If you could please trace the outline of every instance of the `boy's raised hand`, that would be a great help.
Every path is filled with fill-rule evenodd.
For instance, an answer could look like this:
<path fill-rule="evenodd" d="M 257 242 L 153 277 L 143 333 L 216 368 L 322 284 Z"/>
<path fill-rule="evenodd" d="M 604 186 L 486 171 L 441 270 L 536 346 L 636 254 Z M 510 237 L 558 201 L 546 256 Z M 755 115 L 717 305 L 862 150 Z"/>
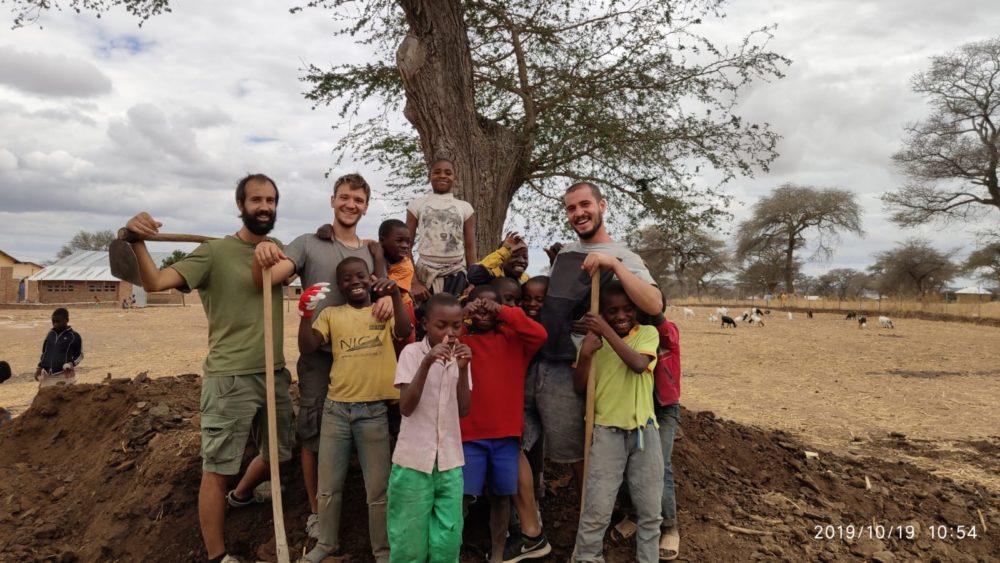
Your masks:
<path fill-rule="evenodd" d="M 501 246 L 503 246 L 512 252 L 523 246 L 527 246 L 520 234 L 514 230 L 506 234 Z"/>
<path fill-rule="evenodd" d="M 588 331 L 595 334 L 600 337 L 609 337 L 614 331 L 601 316 L 588 312 L 582 319 Z"/>
<path fill-rule="evenodd" d="M 310 319 L 314 315 L 316 307 L 324 300 L 329 292 L 329 283 L 325 282 L 321 282 L 311 286 L 304 291 L 300 297 L 298 308 L 299 314 L 302 318 Z"/>
<path fill-rule="evenodd" d="M 453 345 L 444 339 L 443 341 L 432 347 L 425 358 L 425 361 L 431 361 L 429 362 L 440 361 L 443 365 L 452 359 L 452 351 Z"/>
<path fill-rule="evenodd" d="M 501 304 L 491 300 L 479 299 L 480 304 L 479 306 L 481 311 L 490 315 L 494 317 L 498 315 L 501 309 Z"/>
<path fill-rule="evenodd" d="M 472 352 L 470 346 L 460 342 L 454 346 L 452 354 L 457 364 L 460 369 L 465 368 L 469 365 L 472 357 Z"/>
<path fill-rule="evenodd" d="M 563 243 L 557 242 L 544 249 L 545 252 L 548 257 L 550 266 L 554 263 L 556 257 L 562 249 Z"/>
<path fill-rule="evenodd" d="M 379 278 L 372 284 L 372 291 L 380 297 L 391 296 L 399 291 L 396 281 L 388 278 Z"/>
<path fill-rule="evenodd" d="M 590 357 L 603 346 L 603 339 L 594 333 L 589 331 L 581 343 L 580 355 Z"/>
<path fill-rule="evenodd" d="M 381 243 L 377 242 L 379 241 L 370 240 L 367 244 L 369 250 L 374 259 L 384 258 L 384 249 Z"/>

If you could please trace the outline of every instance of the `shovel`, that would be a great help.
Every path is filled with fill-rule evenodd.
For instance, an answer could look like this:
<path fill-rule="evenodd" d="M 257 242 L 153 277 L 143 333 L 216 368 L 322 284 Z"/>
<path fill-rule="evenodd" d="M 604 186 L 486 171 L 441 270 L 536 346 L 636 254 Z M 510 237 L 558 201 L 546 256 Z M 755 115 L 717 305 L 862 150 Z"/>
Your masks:
<path fill-rule="evenodd" d="M 289 563 L 289 552 L 284 525 L 280 478 L 278 443 L 276 417 L 276 397 L 274 363 L 274 346 L 272 300 L 272 270 L 266 267 L 263 271 L 263 293 L 264 333 L 266 388 L 266 407 L 267 413 L 269 465 L 272 500 L 272 512 L 276 543 L 276 552 L 278 563 Z"/>
<path fill-rule="evenodd" d="M 111 242 L 108 250 L 112 275 L 121 280 L 129 282 L 136 286 L 141 286 L 141 280 L 137 258 L 130 243 L 141 240 L 165 242 L 189 242 L 200 243 L 216 238 L 198 235 L 178 234 L 169 234 L 163 233 L 140 239 L 133 231 L 123 228 L 118 231 L 116 240 Z"/>

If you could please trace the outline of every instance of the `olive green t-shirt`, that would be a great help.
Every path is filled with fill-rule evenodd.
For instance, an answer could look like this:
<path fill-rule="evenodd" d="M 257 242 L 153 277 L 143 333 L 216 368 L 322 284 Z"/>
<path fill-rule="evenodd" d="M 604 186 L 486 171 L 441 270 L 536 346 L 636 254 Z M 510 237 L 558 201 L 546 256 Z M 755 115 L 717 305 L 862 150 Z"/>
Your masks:
<path fill-rule="evenodd" d="M 203 366 L 204 376 L 226 376 L 256 374 L 265 372 L 264 350 L 263 290 L 254 285 L 252 277 L 254 246 L 230 235 L 221 239 L 204 242 L 183 259 L 171 266 L 183 277 L 189 289 L 198 289 L 208 323 L 209 350 Z M 277 284 L 271 291 L 273 309 L 274 365 L 275 370 L 284 367 L 283 342 L 282 286 Z M 280 240 L 268 238 L 273 242 L 281 246 Z"/>

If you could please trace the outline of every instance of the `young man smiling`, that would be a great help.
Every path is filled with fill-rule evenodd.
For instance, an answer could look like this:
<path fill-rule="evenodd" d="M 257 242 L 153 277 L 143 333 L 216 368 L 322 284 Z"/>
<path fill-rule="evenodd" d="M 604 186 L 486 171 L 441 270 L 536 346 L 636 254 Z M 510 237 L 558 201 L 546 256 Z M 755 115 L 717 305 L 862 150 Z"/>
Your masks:
<path fill-rule="evenodd" d="M 663 307 L 662 296 L 641 258 L 622 244 L 613 240 L 607 231 L 604 220 L 607 203 L 597 186 L 582 181 L 569 187 L 564 196 L 564 208 L 568 222 L 578 237 L 578 241 L 563 245 L 552 266 L 546 297 L 539 316 L 540 321 L 548 333 L 548 340 L 539 353 L 537 367 L 538 387 L 546 390 L 536 398 L 544 432 L 546 455 L 554 462 L 572 464 L 579 486 L 582 482 L 584 398 L 573 390 L 573 364 L 577 353 L 571 337 L 571 326 L 587 311 L 591 280 L 581 275 L 581 269 L 590 274 L 602 268 L 602 282 L 617 278 L 636 307 L 652 315 L 660 313 Z"/>
<path fill-rule="evenodd" d="M 329 229 L 322 228 L 324 236 L 317 234 L 303 234 L 292 241 L 283 252 L 276 244 L 264 243 L 257 246 L 255 254 L 261 267 L 272 267 L 272 282 L 278 284 L 296 274 L 301 278 L 303 289 L 321 282 L 333 282 L 336 278 L 336 269 L 345 258 L 354 257 L 362 260 L 370 271 L 384 277 L 386 272 L 378 270 L 368 247 L 357 233 L 358 224 L 367 211 L 371 194 L 370 186 L 360 174 L 353 173 L 339 177 L 334 183 L 330 204 L 334 212 L 333 222 Z M 329 384 L 333 358 L 329 344 L 325 344 L 316 351 L 301 354 L 296 366 L 299 381 L 300 407 L 297 423 L 297 431 L 302 442 L 301 454 L 303 475 L 311 510 L 306 525 L 310 537 L 316 537 L 317 509 L 317 476 L 319 443 L 323 406 Z M 344 305 L 345 297 L 334 283 L 324 300 L 317 305 L 315 312 L 318 316 L 325 307 Z M 387 297 L 377 301 L 373 308 L 375 316 L 381 321 L 387 320 L 392 314 L 391 300 Z M 260 267 L 254 266 L 254 280 L 262 285 Z"/>

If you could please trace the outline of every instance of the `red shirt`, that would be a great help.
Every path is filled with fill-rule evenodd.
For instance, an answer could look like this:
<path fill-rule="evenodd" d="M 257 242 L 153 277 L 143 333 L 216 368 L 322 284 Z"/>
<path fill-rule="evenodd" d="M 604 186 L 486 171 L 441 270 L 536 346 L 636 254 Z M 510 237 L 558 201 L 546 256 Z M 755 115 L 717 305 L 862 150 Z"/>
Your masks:
<path fill-rule="evenodd" d="M 654 370 L 655 396 L 658 405 L 665 406 L 679 403 L 681 383 L 681 363 L 679 339 L 679 331 L 675 323 L 665 319 L 655 327 L 660 335 L 658 357 Z"/>
<path fill-rule="evenodd" d="M 462 441 L 511 437 L 521 437 L 523 429 L 524 391 L 525 374 L 531 360 L 547 339 L 547 332 L 541 324 L 528 318 L 521 308 L 502 306 L 496 327 L 490 332 L 461 335 L 460 340 L 472 349 L 472 392 L 469 414 L 460 419 Z"/>

